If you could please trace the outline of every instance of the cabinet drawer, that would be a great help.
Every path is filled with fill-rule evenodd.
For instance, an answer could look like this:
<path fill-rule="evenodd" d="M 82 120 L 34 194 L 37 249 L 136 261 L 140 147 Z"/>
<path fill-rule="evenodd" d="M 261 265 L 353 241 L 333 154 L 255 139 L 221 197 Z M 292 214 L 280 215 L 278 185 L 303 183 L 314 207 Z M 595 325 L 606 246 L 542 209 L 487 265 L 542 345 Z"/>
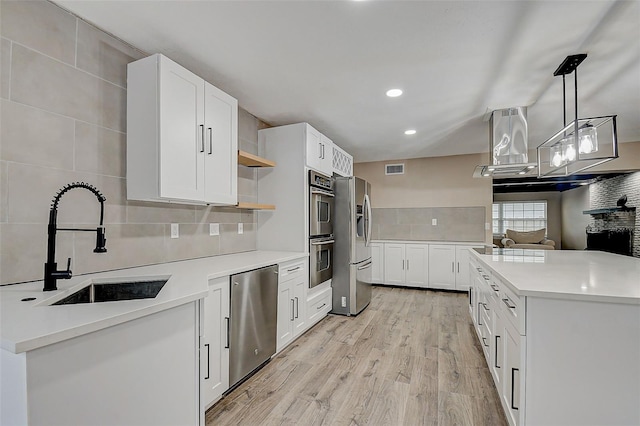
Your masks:
<path fill-rule="evenodd" d="M 330 287 L 325 290 L 315 295 L 307 301 L 307 310 L 309 318 L 309 322 L 312 324 L 318 321 L 326 315 L 332 308 L 332 288 Z"/>
<path fill-rule="evenodd" d="M 509 322 L 513 325 L 520 335 L 525 335 L 525 307 L 524 298 L 516 295 L 505 283 L 494 277 L 493 280 L 493 284 L 499 286 L 499 299 L 498 304 L 500 307 L 501 316 L 504 320 Z"/>
<path fill-rule="evenodd" d="M 306 259 L 301 260 L 300 259 L 293 261 L 279 264 L 279 281 L 282 283 L 303 276 L 306 272 Z"/>

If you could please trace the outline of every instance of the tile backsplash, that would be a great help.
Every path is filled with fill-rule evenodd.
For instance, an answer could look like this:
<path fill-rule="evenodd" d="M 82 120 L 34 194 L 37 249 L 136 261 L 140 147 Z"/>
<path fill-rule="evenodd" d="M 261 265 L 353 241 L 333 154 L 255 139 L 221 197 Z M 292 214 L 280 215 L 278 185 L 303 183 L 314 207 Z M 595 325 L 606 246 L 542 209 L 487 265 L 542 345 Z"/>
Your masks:
<path fill-rule="evenodd" d="M 389 240 L 430 241 L 449 241 L 484 242 L 485 236 L 484 224 L 485 220 L 485 207 L 440 207 L 418 208 L 372 208 L 372 239 Z M 435 218 L 436 225 L 431 224 Z"/>
<path fill-rule="evenodd" d="M 227 207 L 212 207 L 127 201 L 126 193 L 126 64 L 148 55 L 75 17 L 49 1 L 4 1 L 0 2 L 0 86 L 0 285 L 42 279 L 46 250 L 46 227 L 50 202 L 58 189 L 70 182 L 85 181 L 99 188 L 106 195 L 105 218 L 108 253 L 94 254 L 95 237 L 93 233 L 76 233 L 62 232 L 58 233 L 57 260 L 61 265 L 71 256 L 73 273 L 78 274 L 215 255 L 256 250 L 256 217 L 254 212 Z M 88 191 L 70 191 L 61 200 L 58 221 L 62 225 L 89 227 L 97 225 L 98 204 Z M 267 125 L 240 108 L 238 121 L 239 149 L 257 154 L 257 131 Z M 238 196 L 240 201 L 255 202 L 257 198 L 256 170 L 240 166 L 238 170 Z M 180 223 L 180 239 L 170 239 L 170 223 Z M 220 223 L 220 236 L 209 236 L 209 223 Z M 244 234 L 237 234 L 237 223 L 244 223 Z"/>

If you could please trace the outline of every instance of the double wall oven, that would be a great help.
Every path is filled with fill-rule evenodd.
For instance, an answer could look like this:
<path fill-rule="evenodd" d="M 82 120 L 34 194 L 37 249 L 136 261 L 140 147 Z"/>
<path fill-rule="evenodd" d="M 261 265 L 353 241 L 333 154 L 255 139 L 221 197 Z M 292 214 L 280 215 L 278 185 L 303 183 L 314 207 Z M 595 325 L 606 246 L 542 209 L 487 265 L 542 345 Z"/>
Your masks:
<path fill-rule="evenodd" d="M 310 289 L 332 278 L 333 270 L 333 248 L 334 244 L 333 231 L 334 193 L 334 179 L 313 171 L 309 171 L 309 235 L 310 271 Z"/>

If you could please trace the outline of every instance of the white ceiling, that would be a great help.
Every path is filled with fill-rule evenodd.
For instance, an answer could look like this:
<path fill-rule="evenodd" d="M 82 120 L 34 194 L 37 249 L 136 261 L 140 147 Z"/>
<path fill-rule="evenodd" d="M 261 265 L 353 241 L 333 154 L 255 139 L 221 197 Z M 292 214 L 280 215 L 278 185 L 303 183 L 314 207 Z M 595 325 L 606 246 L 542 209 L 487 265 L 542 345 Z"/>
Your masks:
<path fill-rule="evenodd" d="M 482 120 L 486 111 L 515 106 L 529 106 L 529 147 L 537 146 L 562 127 L 562 81 L 552 73 L 567 55 L 581 53 L 590 55 L 578 69 L 580 117 L 617 114 L 619 141 L 640 141 L 640 1 L 196 1 L 97 1 L 55 0 L 60 5 L 148 53 L 163 53 L 238 99 L 241 107 L 274 126 L 307 121 L 353 155 L 357 162 L 488 152 L 488 124 Z M 402 88 L 405 94 L 397 99 L 384 96 L 388 88 Z M 418 134 L 405 137 L 404 129 L 415 128 Z M 573 75 L 569 76 L 568 93 L 572 93 Z M 567 118 L 573 119 L 573 107 Z"/>

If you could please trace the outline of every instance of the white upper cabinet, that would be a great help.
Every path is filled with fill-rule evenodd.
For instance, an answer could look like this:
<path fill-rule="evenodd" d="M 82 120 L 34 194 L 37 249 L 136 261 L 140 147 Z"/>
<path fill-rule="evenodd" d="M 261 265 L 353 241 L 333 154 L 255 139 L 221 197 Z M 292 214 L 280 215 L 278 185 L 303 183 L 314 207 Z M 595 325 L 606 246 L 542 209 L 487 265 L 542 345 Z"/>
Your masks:
<path fill-rule="evenodd" d="M 333 173 L 333 142 L 328 138 L 309 125 L 307 123 L 306 128 L 306 162 L 308 167 L 331 177 Z"/>
<path fill-rule="evenodd" d="M 353 176 L 353 157 L 341 148 L 334 144 L 333 149 L 332 162 L 333 172 L 341 176 L 348 177 Z"/>
<path fill-rule="evenodd" d="M 128 64 L 127 83 L 127 199 L 151 201 L 172 201 L 202 204 L 237 204 L 237 101 L 189 71 L 164 56 L 157 54 Z"/>

